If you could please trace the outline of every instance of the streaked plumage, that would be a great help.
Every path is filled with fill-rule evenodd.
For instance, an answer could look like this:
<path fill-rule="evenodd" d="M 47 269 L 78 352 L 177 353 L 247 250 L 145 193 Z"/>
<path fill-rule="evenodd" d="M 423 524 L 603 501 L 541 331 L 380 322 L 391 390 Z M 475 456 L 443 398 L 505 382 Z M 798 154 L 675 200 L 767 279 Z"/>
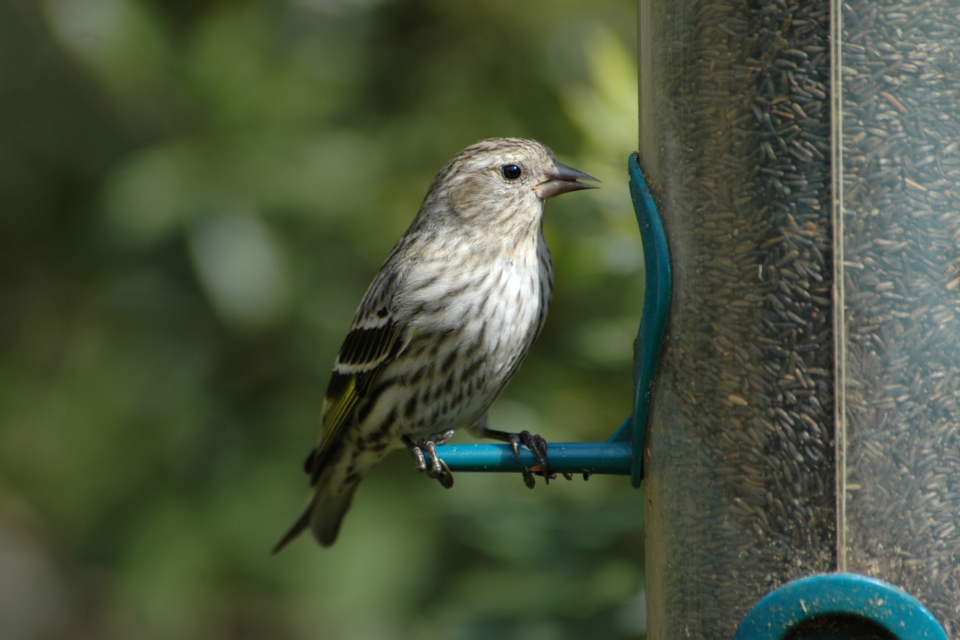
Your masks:
<path fill-rule="evenodd" d="M 546 199 L 567 191 L 592 187 L 575 181 L 592 178 L 557 162 L 549 148 L 531 140 L 500 138 L 481 141 L 462 151 L 445 166 L 432 183 L 416 218 L 395 246 L 363 298 L 335 364 L 324 402 L 321 440 L 304 465 L 311 478 L 311 499 L 299 519 L 275 548 L 275 553 L 309 526 L 320 545 L 332 545 L 359 481 L 390 451 L 407 446 L 415 454 L 449 438 L 453 430 L 466 427 L 479 435 L 517 441 L 517 436 L 489 430 L 485 421 L 489 408 L 522 363 L 544 323 L 552 293 L 552 262 L 541 228 Z M 452 477 L 442 464 L 426 457 L 427 471 L 445 486 L 452 486 Z"/>

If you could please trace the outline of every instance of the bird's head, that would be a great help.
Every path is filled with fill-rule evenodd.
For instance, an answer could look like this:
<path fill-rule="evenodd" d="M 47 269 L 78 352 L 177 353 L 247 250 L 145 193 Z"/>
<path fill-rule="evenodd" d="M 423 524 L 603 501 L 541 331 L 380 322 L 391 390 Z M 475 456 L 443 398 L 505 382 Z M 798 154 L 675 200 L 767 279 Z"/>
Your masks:
<path fill-rule="evenodd" d="M 477 221 L 512 220 L 518 224 L 525 218 L 538 222 L 542 215 L 544 202 L 555 196 L 577 190 L 598 188 L 579 180 L 600 181 L 588 175 L 559 162 L 549 148 L 533 140 L 514 138 L 493 138 L 481 141 L 465 149 L 450 161 L 436 178 L 428 195 L 428 201 L 434 197 L 459 218 Z"/>

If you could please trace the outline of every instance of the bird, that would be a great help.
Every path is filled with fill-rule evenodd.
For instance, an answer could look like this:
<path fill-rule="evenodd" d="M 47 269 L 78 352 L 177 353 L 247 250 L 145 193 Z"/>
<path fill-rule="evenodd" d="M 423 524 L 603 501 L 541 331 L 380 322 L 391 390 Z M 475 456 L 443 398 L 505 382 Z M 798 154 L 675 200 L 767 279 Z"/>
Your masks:
<path fill-rule="evenodd" d="M 545 439 L 527 432 L 510 433 L 489 428 L 488 410 L 521 365 L 544 324 L 553 291 L 553 263 L 542 229 L 545 203 L 559 194 L 598 187 L 580 181 L 600 181 L 558 161 L 551 149 L 534 140 L 517 138 L 488 138 L 465 148 L 445 165 L 432 182 L 416 217 L 392 250 L 363 297 L 336 360 L 324 398 L 321 437 L 303 465 L 310 478 L 310 497 L 300 516 L 273 549 L 274 555 L 308 528 L 322 548 L 333 545 L 360 481 L 392 450 L 407 448 L 419 469 L 448 489 L 454 484 L 449 467 L 437 456 L 436 447 L 448 441 L 458 428 L 466 428 L 475 435 L 509 443 L 518 459 L 520 444 L 530 449 L 539 464 L 523 471 L 525 485 L 534 488 L 534 469 L 549 482 Z"/>

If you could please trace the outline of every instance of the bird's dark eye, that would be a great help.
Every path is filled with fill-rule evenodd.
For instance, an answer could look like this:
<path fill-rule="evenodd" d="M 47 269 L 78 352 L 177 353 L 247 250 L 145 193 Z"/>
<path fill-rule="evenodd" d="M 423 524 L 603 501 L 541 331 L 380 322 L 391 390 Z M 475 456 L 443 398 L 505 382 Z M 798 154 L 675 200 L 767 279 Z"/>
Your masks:
<path fill-rule="evenodd" d="M 504 177 L 508 180 L 514 180 L 518 179 L 522 175 L 522 171 L 520 167 L 514 164 L 507 164 L 502 166 L 501 167 L 501 172 Z"/>

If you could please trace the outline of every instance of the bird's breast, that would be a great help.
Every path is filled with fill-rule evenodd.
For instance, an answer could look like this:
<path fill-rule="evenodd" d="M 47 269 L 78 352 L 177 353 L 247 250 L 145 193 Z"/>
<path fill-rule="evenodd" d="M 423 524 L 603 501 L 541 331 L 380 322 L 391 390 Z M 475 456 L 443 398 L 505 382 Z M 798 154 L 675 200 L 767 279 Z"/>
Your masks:
<path fill-rule="evenodd" d="M 524 357 L 543 324 L 549 303 L 552 286 L 552 270 L 549 263 L 549 255 L 546 260 L 534 249 L 524 254 L 499 258 L 493 264 L 479 295 L 482 306 L 475 322 L 480 323 L 487 352 L 491 355 L 489 371 L 496 377 L 502 374 L 511 375 L 518 361 Z"/>
<path fill-rule="evenodd" d="M 401 355 L 383 373 L 384 378 L 400 381 L 406 399 L 396 417 L 398 428 L 412 433 L 431 432 L 459 424 L 469 426 L 482 417 L 521 364 L 544 322 L 552 291 L 552 265 L 543 240 L 522 251 L 519 242 L 510 253 L 469 252 L 455 265 L 436 271 L 421 270 L 415 281 L 409 279 L 404 302 L 414 337 Z"/>
<path fill-rule="evenodd" d="M 535 237 L 517 243 L 507 251 L 493 253 L 474 251 L 453 256 L 441 266 L 433 264 L 421 265 L 416 274 L 409 279 L 403 301 L 404 313 L 421 333 L 431 335 L 459 334 L 462 342 L 471 343 L 478 337 L 488 350 L 506 348 L 534 337 L 543 322 L 552 292 L 552 266 L 549 253 L 542 237 Z"/>

